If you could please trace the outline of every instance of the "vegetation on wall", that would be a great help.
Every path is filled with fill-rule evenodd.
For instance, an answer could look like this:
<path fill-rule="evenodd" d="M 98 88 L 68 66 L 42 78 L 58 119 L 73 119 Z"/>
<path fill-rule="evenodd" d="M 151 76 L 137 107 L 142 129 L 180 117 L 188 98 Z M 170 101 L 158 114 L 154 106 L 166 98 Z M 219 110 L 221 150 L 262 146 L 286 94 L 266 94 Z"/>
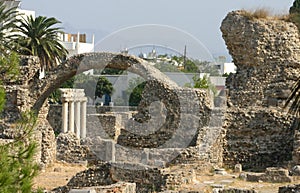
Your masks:
<path fill-rule="evenodd" d="M 33 179 L 37 174 L 38 170 L 38 166 L 34 160 L 34 156 L 36 151 L 36 144 L 32 136 L 33 132 L 36 122 L 36 116 L 31 113 L 24 113 L 21 120 L 16 123 L 12 129 L 14 130 L 14 139 L 0 145 L 0 190 L 1 193 L 6 193 L 17 192 L 28 193 L 32 192 Z M 0 91 L 0 113 L 3 109 L 5 104 L 5 91 L 3 86 L 2 81 L 10 80 L 12 81 L 17 80 L 19 72 L 19 61 L 18 56 L 14 52 L 5 56 L 0 56 L 0 70 L 1 74 Z"/>
<path fill-rule="evenodd" d="M 268 9 L 262 8 L 260 8 L 253 11 L 247 10 L 242 10 L 242 12 L 243 16 L 244 16 L 251 20 L 256 19 L 265 19 L 271 15 L 270 11 Z"/>
<path fill-rule="evenodd" d="M 185 87 L 196 88 L 204 89 L 208 89 L 210 91 L 215 95 L 217 94 L 217 90 L 214 84 L 212 84 L 207 75 L 204 75 L 202 78 L 197 76 L 194 76 L 193 79 L 193 86 L 190 84 L 186 84 Z"/>

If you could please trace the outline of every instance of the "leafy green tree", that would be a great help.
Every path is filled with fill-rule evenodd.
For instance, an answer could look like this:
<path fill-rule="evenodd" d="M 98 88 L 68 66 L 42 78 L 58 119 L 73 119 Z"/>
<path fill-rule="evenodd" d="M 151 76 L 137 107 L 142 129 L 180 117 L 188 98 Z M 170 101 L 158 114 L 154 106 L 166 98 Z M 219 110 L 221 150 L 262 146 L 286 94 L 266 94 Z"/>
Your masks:
<path fill-rule="evenodd" d="M 184 68 L 182 71 L 188 73 L 198 73 L 200 72 L 199 68 L 192 60 L 188 59 L 187 59 L 185 63 Z"/>
<path fill-rule="evenodd" d="M 138 106 L 142 98 L 142 94 L 144 90 L 146 83 L 142 78 L 138 77 L 136 78 L 134 78 L 129 81 L 129 85 L 127 91 L 126 91 L 129 96 L 129 106 Z"/>
<path fill-rule="evenodd" d="M 115 69 L 109 68 L 105 68 L 102 70 L 95 69 L 94 72 L 94 74 L 109 75 L 119 75 L 123 74 L 124 70 Z"/>
<path fill-rule="evenodd" d="M 183 64 L 184 66 L 184 69 L 183 67 L 182 72 L 189 73 L 198 73 L 200 72 L 198 67 L 193 60 L 186 58 L 185 63 L 184 65 L 184 57 L 183 56 L 177 57 L 179 56 L 173 56 L 172 59 L 176 61 L 177 62 L 179 63 L 177 64 Z"/>
<path fill-rule="evenodd" d="M 98 77 L 81 74 L 75 77 L 75 81 L 76 85 L 74 85 L 74 88 L 84 89 L 86 95 L 93 99 L 96 99 L 97 97 L 102 98 L 102 97 L 104 94 L 108 94 L 110 97 L 113 92 L 114 91 L 113 86 L 106 77 L 101 77 L 103 76 Z"/>
<path fill-rule="evenodd" d="M 43 69 L 48 70 L 56 66 L 58 62 L 67 57 L 68 52 L 63 46 L 60 42 L 58 35 L 59 32 L 61 32 L 61 28 L 54 26 L 60 23 L 58 20 L 52 17 L 48 18 L 43 16 L 41 16 L 34 18 L 31 16 L 25 20 L 21 20 L 19 26 L 18 24 L 17 30 L 18 34 L 16 35 L 18 44 L 19 44 L 18 50 L 21 54 L 25 55 L 29 55 L 38 56 L 40 60 Z"/>
<path fill-rule="evenodd" d="M 185 62 L 184 69 L 180 70 L 183 72 L 188 73 L 208 73 L 213 76 L 218 76 L 220 75 L 219 71 L 216 66 L 207 61 L 201 61 L 197 59 L 191 59 L 187 58 Z M 183 64 L 184 60 L 183 56 L 174 56 L 171 58 L 180 64 Z"/>
<path fill-rule="evenodd" d="M 177 66 L 171 64 L 167 62 L 159 62 L 155 64 L 154 67 L 158 69 L 162 72 L 180 72 L 180 70 L 178 70 Z"/>
<path fill-rule="evenodd" d="M 203 78 L 195 76 L 193 77 L 194 85 L 193 87 L 195 88 L 208 89 L 214 93 L 215 96 L 217 92 L 216 86 L 215 88 L 215 85 L 212 84 L 209 79 L 205 74 L 203 77 Z"/>
<path fill-rule="evenodd" d="M 106 94 L 110 96 L 111 96 L 114 90 L 113 86 L 109 81 L 107 78 L 100 76 L 97 81 L 95 93 L 95 100 L 96 98 L 97 97 L 102 98 L 103 95 Z"/>
<path fill-rule="evenodd" d="M 9 50 L 12 50 L 15 44 L 13 44 L 11 33 L 15 30 L 17 21 L 16 16 L 18 12 L 17 13 L 16 7 L 11 8 L 7 8 L 4 4 L 4 2 L 0 2 L 0 52 L 1 54 L 5 54 L 8 53 Z"/>
<path fill-rule="evenodd" d="M 209 88 L 209 84 L 210 84 L 207 76 L 206 75 L 202 78 L 195 76 L 193 78 L 194 84 L 194 88 L 200 88 L 207 89 Z"/>

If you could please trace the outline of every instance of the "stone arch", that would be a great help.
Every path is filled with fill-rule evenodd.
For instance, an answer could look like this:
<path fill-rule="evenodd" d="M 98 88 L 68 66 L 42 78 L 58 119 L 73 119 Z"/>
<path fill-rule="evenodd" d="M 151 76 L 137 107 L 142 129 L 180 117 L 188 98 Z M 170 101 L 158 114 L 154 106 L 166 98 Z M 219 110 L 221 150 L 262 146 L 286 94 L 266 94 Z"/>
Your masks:
<path fill-rule="evenodd" d="M 32 90 L 31 95 L 36 101 L 32 107 L 32 109 L 38 112 L 44 103 L 48 96 L 64 82 L 79 73 L 92 69 L 102 69 L 106 67 L 123 70 L 127 70 L 131 72 L 139 75 L 146 80 L 152 80 L 160 82 L 164 82 L 168 87 L 177 88 L 177 84 L 172 81 L 165 75 L 155 68 L 151 66 L 148 62 L 134 56 L 126 55 L 120 53 L 98 52 L 93 53 L 89 53 L 76 55 L 71 57 L 64 62 L 56 68 L 47 73 L 46 77 L 42 79 L 36 79 L 34 85 L 31 89 Z"/>

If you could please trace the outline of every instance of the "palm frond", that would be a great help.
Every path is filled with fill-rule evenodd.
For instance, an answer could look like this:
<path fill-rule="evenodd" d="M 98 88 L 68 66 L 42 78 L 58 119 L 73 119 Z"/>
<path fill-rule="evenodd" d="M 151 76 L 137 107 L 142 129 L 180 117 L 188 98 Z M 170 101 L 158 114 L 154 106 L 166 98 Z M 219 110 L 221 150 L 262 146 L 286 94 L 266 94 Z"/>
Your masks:
<path fill-rule="evenodd" d="M 300 116 L 300 78 L 299 78 L 293 87 L 290 95 L 287 100 L 285 104 L 285 107 L 286 109 L 289 105 L 289 113 Z"/>

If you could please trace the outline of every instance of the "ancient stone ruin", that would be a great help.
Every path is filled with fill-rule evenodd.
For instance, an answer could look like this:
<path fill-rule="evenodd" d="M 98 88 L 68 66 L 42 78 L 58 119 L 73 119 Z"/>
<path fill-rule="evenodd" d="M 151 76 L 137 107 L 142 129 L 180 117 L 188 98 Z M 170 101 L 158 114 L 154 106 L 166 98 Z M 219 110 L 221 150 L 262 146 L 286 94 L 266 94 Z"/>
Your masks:
<path fill-rule="evenodd" d="M 268 19 L 250 19 L 245 15 L 243 11 L 230 12 L 222 23 L 221 29 L 228 49 L 237 68 L 237 73 L 228 77 L 226 85 L 228 90 L 228 108 L 226 113 L 224 126 L 226 133 L 224 150 L 224 164 L 232 166 L 237 163 L 241 163 L 245 169 L 263 170 L 267 167 L 276 166 L 287 166 L 288 162 L 293 160 L 295 164 L 299 164 L 297 141 L 297 132 L 294 127 L 295 117 L 288 114 L 282 108 L 291 91 L 293 84 L 299 79 L 300 71 L 300 39 L 297 27 L 292 23 L 280 20 Z"/>
<path fill-rule="evenodd" d="M 215 166 L 221 166 L 222 160 L 221 125 L 210 131 L 209 128 L 212 105 L 208 92 L 204 90 L 195 90 L 187 88 L 180 88 L 167 77 L 141 59 L 126 55 L 109 53 L 93 53 L 75 56 L 48 73 L 44 79 L 38 79 L 38 61 L 33 57 L 22 58 L 22 71 L 28 73 L 24 78 L 25 80 L 12 87 L 10 82 L 6 87 L 8 104 L 2 117 L 6 124 L 3 128 L 2 134 L 9 133 L 9 124 L 18 118 L 21 112 L 32 110 L 38 112 L 39 117 L 37 137 L 40 148 L 39 162 L 43 165 L 47 165 L 57 159 L 70 162 L 87 161 L 97 168 L 102 166 L 103 161 L 110 162 L 109 173 L 115 175 L 113 182 L 125 181 L 137 183 L 137 192 L 146 192 L 150 189 L 162 190 L 168 187 L 178 187 L 186 182 L 185 178 L 189 178 L 190 172 L 186 172 L 197 166 L 205 170 Z M 84 116 L 86 99 L 80 90 L 63 90 L 62 99 L 63 105 L 61 113 L 62 121 L 60 129 L 62 133 L 57 137 L 57 146 L 53 130 L 46 118 L 48 113 L 48 105 L 45 99 L 67 79 L 83 71 L 93 68 L 102 68 L 106 66 L 119 69 L 124 69 L 139 74 L 147 81 L 146 88 L 141 102 L 133 116 L 123 117 L 120 125 L 117 116 L 113 116 L 97 114 L 86 116 L 88 122 L 85 134 Z M 176 172 L 162 169 L 169 164 L 185 164 L 189 170 L 183 170 L 182 175 L 179 179 Z M 80 187 L 87 187 L 93 184 L 88 183 L 80 185 Z M 65 189 L 78 188 L 69 184 Z M 144 181 L 138 182 L 141 177 Z M 209 136 L 214 136 L 213 141 Z M 11 138 L 8 134 L 5 138 Z M 124 177 L 120 174 L 125 172 Z"/>
<path fill-rule="evenodd" d="M 292 180 L 287 169 L 269 168 L 273 167 L 287 167 L 299 164 L 299 132 L 295 129 L 296 118 L 288 113 L 282 108 L 291 90 L 292 85 L 299 79 L 300 72 L 299 63 L 300 41 L 297 27 L 293 24 L 282 20 L 249 18 L 243 11 L 230 12 L 222 23 L 221 29 L 227 46 L 237 67 L 237 73 L 229 75 L 226 85 L 227 102 L 221 101 L 220 104 L 227 104 L 227 109 L 213 104 L 207 91 L 179 87 L 162 73 L 150 66 L 147 62 L 135 57 L 116 53 L 93 53 L 77 55 L 72 57 L 51 71 L 42 79 L 38 78 L 39 61 L 34 57 L 22 57 L 21 64 L 22 79 L 17 82 L 4 82 L 7 93 L 7 105 L 2 115 L 0 131 L 2 139 L 13 139 L 13 133 L 9 125 L 19 118 L 22 111 L 31 110 L 38 112 L 39 123 L 35 133 L 40 149 L 37 158 L 41 164 L 48 165 L 56 159 L 72 163 L 87 162 L 92 166 L 87 170 L 79 173 L 70 180 L 66 186 L 56 188 L 55 192 L 73 192 L 80 188 L 101 190 L 125 192 L 178 192 L 182 186 L 193 182 L 198 174 L 204 171 L 224 166 L 232 167 L 239 163 L 245 170 L 265 171 L 260 174 L 244 173 L 244 179 L 250 181 L 274 181 L 279 180 L 288 182 Z M 105 67 L 126 70 L 140 75 L 147 81 L 141 102 L 137 108 L 131 111 L 101 109 L 102 107 L 86 107 L 85 103 L 86 99 L 81 90 L 63 90 L 63 106 L 51 107 L 48 115 L 49 106 L 46 101 L 47 97 L 65 81 L 78 73 L 91 69 L 101 69 Z M 256 192 L 255 190 L 225 189 L 220 188 L 214 192 Z M 280 192 L 299 189 L 299 186 L 281 187 Z M 54 135 L 54 130 L 61 132 L 56 139 Z"/>

